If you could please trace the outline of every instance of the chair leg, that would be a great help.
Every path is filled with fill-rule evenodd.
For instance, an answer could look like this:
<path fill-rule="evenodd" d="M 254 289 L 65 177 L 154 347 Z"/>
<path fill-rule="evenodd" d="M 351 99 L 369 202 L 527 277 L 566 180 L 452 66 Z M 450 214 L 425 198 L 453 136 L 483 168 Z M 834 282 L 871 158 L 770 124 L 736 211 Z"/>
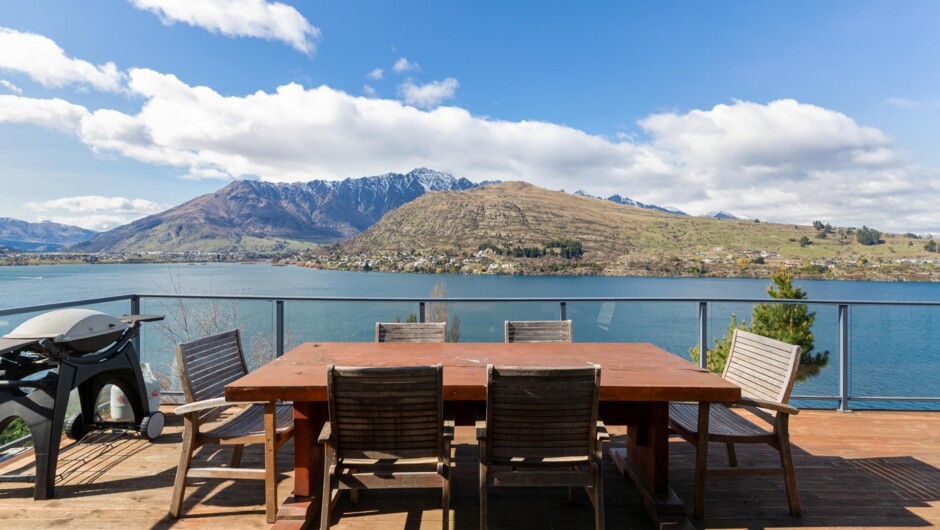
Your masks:
<path fill-rule="evenodd" d="M 734 444 L 729 442 L 730 443 L 726 443 L 726 448 L 728 463 L 729 466 L 734 467 L 738 466 Z"/>
<path fill-rule="evenodd" d="M 694 517 L 700 519 L 704 517 L 705 507 L 705 493 L 707 469 L 709 408 L 711 407 L 708 402 L 700 402 L 698 406 L 698 417 L 696 445 L 695 484 Z"/>
<path fill-rule="evenodd" d="M 487 473 L 487 466 L 481 462 L 479 466 L 479 502 L 480 504 L 479 508 L 480 516 L 480 530 L 487 530 L 487 480 L 488 482 Z"/>
<path fill-rule="evenodd" d="M 242 457 L 244 448 L 244 445 L 236 445 L 233 447 L 233 451 L 230 464 L 230 467 L 235 468 L 240 467 Z"/>
<path fill-rule="evenodd" d="M 334 451 L 330 443 L 324 444 L 324 464 L 322 497 L 320 530 L 328 530 L 330 525 L 330 515 L 333 473 L 335 469 L 333 465 L 334 455 Z"/>
<path fill-rule="evenodd" d="M 605 530 L 605 524 L 604 495 L 602 456 L 598 459 L 595 477 L 594 493 L 595 499 L 594 505 L 595 511 L 595 522 L 596 530 Z"/>
<path fill-rule="evenodd" d="M 780 454 L 781 464 L 784 469 L 784 474 L 785 484 L 790 512 L 794 516 L 802 516 L 802 509 L 796 479 L 788 433 L 788 414 L 778 413 L 777 424 L 777 439 L 778 449 Z"/>
<path fill-rule="evenodd" d="M 272 523 L 276 522 L 277 510 L 277 472 L 276 449 L 276 403 L 265 403 L 264 421 L 265 435 L 265 441 L 264 445 L 265 453 L 265 488 L 266 510 L 266 519 L 268 523 Z"/>
<path fill-rule="evenodd" d="M 442 489 L 442 526 L 443 530 L 449 530 L 450 524 L 451 480 L 451 443 L 449 439 L 445 439 L 444 444 L 444 454 L 442 460 L 444 467 L 444 483 Z"/>
<path fill-rule="evenodd" d="M 442 526 L 443 530 L 449 530 L 451 492 L 450 487 L 450 478 L 449 476 L 445 478 L 442 488 Z"/>
<path fill-rule="evenodd" d="M 179 462 L 177 469 L 173 492 L 171 498 L 169 512 L 169 516 L 173 518 L 178 518 L 181 514 L 186 485 L 186 478 L 192 459 L 192 453 L 196 449 L 195 444 L 196 427 L 189 416 L 184 416 L 184 429 Z"/>

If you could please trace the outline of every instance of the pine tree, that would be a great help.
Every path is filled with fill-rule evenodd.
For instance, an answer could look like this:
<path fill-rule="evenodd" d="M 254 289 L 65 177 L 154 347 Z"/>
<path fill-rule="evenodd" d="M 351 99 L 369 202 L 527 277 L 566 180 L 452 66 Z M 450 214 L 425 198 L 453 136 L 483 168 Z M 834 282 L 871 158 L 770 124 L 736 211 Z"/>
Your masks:
<path fill-rule="evenodd" d="M 802 350 L 800 365 L 796 380 L 803 381 L 815 375 L 828 364 L 829 352 L 813 353 L 814 339 L 812 328 L 816 316 L 816 312 L 810 312 L 805 304 L 777 304 L 769 303 L 754 305 L 750 329 L 744 320 L 738 323 L 736 315 L 732 314 L 730 325 L 721 339 L 714 339 L 714 347 L 707 350 L 707 370 L 716 373 L 722 373 L 726 364 L 735 328 L 800 346 Z M 772 275 L 772 283 L 768 288 L 768 295 L 775 299 L 807 299 L 807 294 L 800 288 L 792 285 L 793 278 L 791 273 L 784 270 Z M 696 345 L 689 350 L 693 359 L 698 362 L 700 348 Z"/>
<path fill-rule="evenodd" d="M 814 337 L 811 329 L 817 313 L 809 311 L 805 304 L 759 304 L 754 306 L 751 331 L 757 334 L 799 346 L 803 349 L 797 379 L 801 381 L 818 373 L 820 369 L 828 364 L 829 351 L 813 354 L 814 344 Z M 768 287 L 768 295 L 775 299 L 806 299 L 807 295 L 802 289 L 792 284 L 793 278 L 789 271 L 780 271 L 772 276 L 772 285 Z"/>
<path fill-rule="evenodd" d="M 723 373 L 728 356 L 734 332 L 737 329 L 748 331 L 747 323 L 743 319 L 739 325 L 736 315 L 732 314 L 730 323 L 724 335 L 721 339 L 714 339 L 714 347 L 707 350 L 707 370 L 711 372 L 720 374 Z M 689 351 L 694 361 L 698 364 L 700 359 L 699 352 L 699 346 L 695 345 Z"/>

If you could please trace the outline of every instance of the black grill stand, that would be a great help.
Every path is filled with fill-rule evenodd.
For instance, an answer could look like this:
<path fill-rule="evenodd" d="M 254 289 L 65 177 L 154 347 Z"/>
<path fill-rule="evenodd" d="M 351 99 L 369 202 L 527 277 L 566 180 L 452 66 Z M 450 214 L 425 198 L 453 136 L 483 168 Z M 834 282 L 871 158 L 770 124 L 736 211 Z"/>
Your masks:
<path fill-rule="evenodd" d="M 131 325 L 113 345 L 99 352 L 80 355 L 59 350 L 47 340 L 25 342 L 16 346 L 4 348 L 0 376 L 0 432 L 16 417 L 21 417 L 29 429 L 34 443 L 36 475 L 0 476 L 0 481 L 35 482 L 34 499 L 43 500 L 55 497 L 54 485 L 62 431 L 70 392 L 77 387 L 82 412 L 69 431 L 81 434 L 97 428 L 108 428 L 108 423 L 95 423 L 97 399 L 104 387 L 110 384 L 118 386 L 131 403 L 136 429 L 152 439 L 146 428 L 149 421 L 159 411 L 150 411 L 147 393 L 133 339 L 138 335 L 141 322 L 163 319 L 155 316 L 135 315 L 121 318 Z M 47 372 L 43 377 L 31 380 L 24 379 L 42 372 Z M 42 351 L 43 355 L 28 353 Z"/>

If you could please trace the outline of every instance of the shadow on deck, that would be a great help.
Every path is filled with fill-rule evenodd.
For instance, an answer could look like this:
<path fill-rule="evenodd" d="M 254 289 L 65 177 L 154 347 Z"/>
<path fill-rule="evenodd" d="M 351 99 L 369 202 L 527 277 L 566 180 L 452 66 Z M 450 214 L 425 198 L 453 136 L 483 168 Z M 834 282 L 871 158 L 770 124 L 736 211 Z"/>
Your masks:
<path fill-rule="evenodd" d="M 940 526 L 940 412 L 862 412 L 846 413 L 805 411 L 791 421 L 795 463 L 804 509 L 803 518 L 789 517 L 782 479 L 774 477 L 711 479 L 708 488 L 706 519 L 692 522 L 700 528 L 895 527 L 914 528 Z M 165 434 L 152 444 L 132 434 L 98 433 L 61 451 L 56 500 L 32 501 L 32 484 L 0 483 L 0 528 L 45 528 L 58 527 L 108 529 L 217 528 L 265 528 L 262 483 L 253 481 L 192 480 L 187 491 L 184 519 L 170 520 L 166 516 L 180 443 L 180 423 L 171 414 Z M 490 529 L 593 529 L 593 511 L 583 492 L 569 505 L 565 488 L 499 488 L 490 490 Z M 344 495 L 333 514 L 335 529 L 438 529 L 441 521 L 439 492 L 434 490 L 364 491 L 357 506 L 351 506 Z M 456 529 L 477 529 L 476 454 L 472 428 L 458 428 L 452 501 L 453 525 Z M 638 493 L 607 459 L 605 465 L 607 528 L 653 528 Z M 691 512 L 694 454 L 692 446 L 676 439 L 670 444 L 670 481 Z M 739 462 L 746 465 L 777 457 L 771 449 L 757 446 L 738 448 Z M 31 457 L 0 466 L 3 474 L 31 472 Z M 229 451 L 205 451 L 196 458 L 226 463 Z M 292 442 L 279 453 L 280 470 L 289 470 L 292 460 Z M 290 472 L 281 474 L 280 501 L 291 492 Z M 260 446 L 245 451 L 245 461 L 261 466 Z M 710 455 L 715 465 L 721 465 L 725 453 L 715 444 Z M 623 443 L 623 430 L 613 427 L 613 444 Z"/>

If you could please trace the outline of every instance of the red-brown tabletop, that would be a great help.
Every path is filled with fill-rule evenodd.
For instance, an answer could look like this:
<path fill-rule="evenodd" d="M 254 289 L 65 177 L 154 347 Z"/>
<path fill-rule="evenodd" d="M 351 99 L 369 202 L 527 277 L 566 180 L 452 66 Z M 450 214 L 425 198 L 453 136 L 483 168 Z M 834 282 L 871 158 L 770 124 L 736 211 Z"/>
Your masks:
<path fill-rule="evenodd" d="M 279 512 L 279 526 L 292 526 L 316 515 L 319 502 L 315 497 L 322 488 L 322 449 L 315 440 L 327 417 L 326 367 L 331 364 L 343 366 L 395 366 L 444 364 L 444 399 L 463 411 L 485 400 L 486 365 L 539 366 L 577 366 L 592 363 L 602 367 L 600 400 L 602 418 L 608 425 L 628 425 L 627 449 L 610 449 L 614 459 L 632 478 L 645 497 L 647 507 L 655 520 L 662 522 L 684 517 L 684 507 L 668 487 L 668 401 L 732 402 L 740 398 L 740 388 L 652 344 L 638 343 L 305 343 L 226 387 L 224 396 L 231 401 L 294 401 L 295 419 L 295 496 L 287 500 Z M 473 415 L 457 413 L 458 423 L 470 423 Z"/>

